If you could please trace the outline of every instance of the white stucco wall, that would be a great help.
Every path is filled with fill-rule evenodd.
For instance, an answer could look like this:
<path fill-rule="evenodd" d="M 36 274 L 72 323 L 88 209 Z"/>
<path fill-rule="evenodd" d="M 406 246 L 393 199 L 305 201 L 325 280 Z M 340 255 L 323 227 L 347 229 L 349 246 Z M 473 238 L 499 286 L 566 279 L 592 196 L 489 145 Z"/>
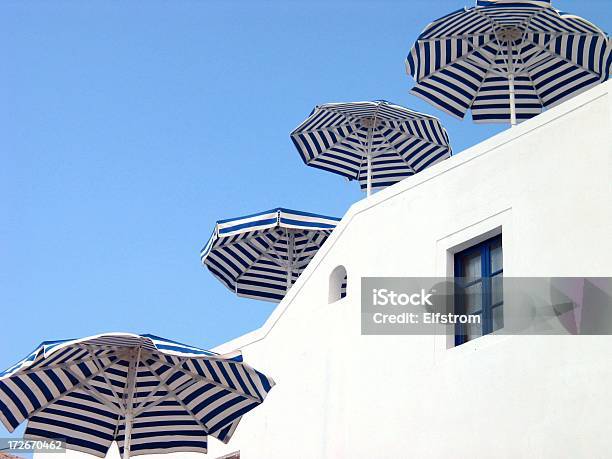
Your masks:
<path fill-rule="evenodd" d="M 228 446 L 210 438 L 208 457 L 215 458 L 240 449 L 242 459 L 353 458 L 375 459 L 420 458 L 607 458 L 611 457 L 612 336 L 485 336 L 455 348 L 442 336 L 361 336 L 360 331 L 360 277 L 365 276 L 452 276 L 452 252 L 466 247 L 466 242 L 502 230 L 504 254 L 504 276 L 612 276 L 612 82 L 608 82 L 352 206 L 342 222 L 262 328 L 219 347 L 220 352 L 242 348 L 246 361 L 278 381 L 263 405 L 245 416 Z M 348 297 L 328 305 L 328 277 L 339 264 L 348 271 Z M 197 459 L 203 456 L 193 453 L 166 454 L 167 459 Z M 67 458 L 87 457 L 81 453 L 68 452 Z M 119 458 L 115 446 L 107 457 Z"/>
<path fill-rule="evenodd" d="M 508 130 L 425 171 L 352 206 L 343 221 L 262 329 L 221 346 L 219 350 L 242 348 L 246 361 L 278 381 L 264 404 L 245 416 L 229 446 L 211 440 L 209 454 L 214 457 L 239 449 L 244 459 L 298 458 L 501 457 L 610 457 L 612 386 L 612 336 L 485 336 L 454 349 L 443 336 L 360 336 L 360 276 L 443 276 L 452 274 L 451 255 L 476 237 L 502 229 L 505 276 L 612 276 L 612 82 L 585 93 L 513 129 Z M 328 276 L 337 265 L 345 265 L 349 278 L 347 298 L 328 305 Z"/>

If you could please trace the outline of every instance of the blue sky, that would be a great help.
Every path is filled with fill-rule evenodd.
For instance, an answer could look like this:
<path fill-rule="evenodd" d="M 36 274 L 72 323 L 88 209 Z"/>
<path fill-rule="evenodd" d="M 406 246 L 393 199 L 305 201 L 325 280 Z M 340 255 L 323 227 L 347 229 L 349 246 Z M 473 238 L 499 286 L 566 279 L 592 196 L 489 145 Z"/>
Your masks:
<path fill-rule="evenodd" d="M 376 1 L 104 1 L 3 1 L 0 5 L 0 303 L 1 311 L 0 368 L 8 367 L 43 340 L 84 336 L 106 331 L 151 333 L 208 348 L 260 326 L 275 305 L 234 297 L 199 264 L 199 252 L 217 220 L 280 206 L 339 216 L 363 196 L 355 182 L 303 165 L 288 135 L 319 102 L 385 99 L 441 117 L 457 153 L 507 127 L 458 122 L 407 93 L 414 81 L 405 74 L 403 61 L 417 35 L 429 21 L 472 2 L 468 0 Z M 556 0 L 554 5 L 592 20 L 604 30 L 612 30 L 609 0 L 578 1 Z"/>

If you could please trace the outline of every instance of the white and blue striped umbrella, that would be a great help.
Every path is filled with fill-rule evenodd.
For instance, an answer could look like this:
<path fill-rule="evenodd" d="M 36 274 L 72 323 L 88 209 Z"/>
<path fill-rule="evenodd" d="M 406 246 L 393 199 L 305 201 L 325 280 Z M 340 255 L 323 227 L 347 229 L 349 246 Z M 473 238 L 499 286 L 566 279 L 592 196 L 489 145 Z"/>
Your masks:
<path fill-rule="evenodd" d="M 370 102 L 330 103 L 317 106 L 306 120 L 291 133 L 291 138 L 305 164 L 342 175 L 351 180 L 358 180 L 362 189 L 366 189 L 369 196 L 372 189 L 384 188 L 418 172 L 429 166 L 449 157 L 451 153 L 448 136 L 438 119 L 385 101 L 380 100 Z"/>
<path fill-rule="evenodd" d="M 136 455 L 186 451 L 207 453 L 207 436 L 211 435 L 225 442 L 229 441 L 242 415 L 262 403 L 274 383 L 271 379 L 242 362 L 240 352 L 221 355 L 150 335 L 111 333 L 81 339 L 45 342 L 24 359 L 0 375 L 0 420 L 10 432 L 27 419 L 26 437 L 32 439 L 65 439 L 67 448 L 104 458 L 112 442 L 116 441 L 124 458 Z"/>
<path fill-rule="evenodd" d="M 549 1 L 509 0 L 479 0 L 475 7 L 458 10 L 429 24 L 421 34 L 406 59 L 406 71 L 415 78 L 416 83 L 411 93 L 462 120 L 469 108 L 476 123 L 499 122 L 512 124 L 535 116 L 544 109 L 558 104 L 585 90 L 609 79 L 612 62 L 612 46 L 609 37 L 597 27 L 583 18 L 562 12 L 552 7 Z"/>
<path fill-rule="evenodd" d="M 209 240 L 200 253 L 202 262 L 216 278 L 239 296 L 275 302 L 280 302 L 295 281 L 337 225 L 339 218 L 280 208 L 246 216 L 218 221 Z"/>

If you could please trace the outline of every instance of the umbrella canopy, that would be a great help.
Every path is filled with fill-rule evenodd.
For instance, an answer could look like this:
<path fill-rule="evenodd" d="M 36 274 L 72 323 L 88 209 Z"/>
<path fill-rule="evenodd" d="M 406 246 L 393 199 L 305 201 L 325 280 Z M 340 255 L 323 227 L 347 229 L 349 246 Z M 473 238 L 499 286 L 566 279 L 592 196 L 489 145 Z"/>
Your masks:
<path fill-rule="evenodd" d="M 295 281 L 337 225 L 339 218 L 280 208 L 247 216 L 217 221 L 211 237 L 201 252 L 201 260 L 214 276 L 239 296 L 275 302 L 280 302 Z"/>
<path fill-rule="evenodd" d="M 470 108 L 474 122 L 497 122 L 514 124 L 537 115 L 545 108 L 554 106 L 583 91 L 608 79 L 612 62 L 610 40 L 605 33 L 585 19 L 559 11 L 551 6 L 550 1 L 506 0 L 479 0 L 475 7 L 458 10 L 433 22 L 421 33 L 406 60 L 406 71 L 415 78 L 416 84 L 411 92 L 451 115 L 462 119 Z"/>
<path fill-rule="evenodd" d="M 75 340 L 45 342 L 24 359 L 0 375 L 0 421 L 11 431 L 28 418 L 25 436 L 32 439 L 66 439 L 66 447 L 101 457 L 105 456 L 112 442 L 116 440 L 124 458 L 137 455 L 183 451 L 207 452 L 207 435 L 212 435 L 225 442 L 229 441 L 242 415 L 262 403 L 274 381 L 243 363 L 240 353 L 221 355 L 150 335 L 111 333 Z"/>
<path fill-rule="evenodd" d="M 305 164 L 342 175 L 351 180 L 358 180 L 362 189 L 366 189 L 369 196 L 373 189 L 384 188 L 420 171 L 431 165 L 449 157 L 451 153 L 448 136 L 437 118 L 416 112 L 389 102 L 380 100 L 369 102 L 331 103 L 317 106 L 306 120 L 291 133 L 291 138 Z"/>

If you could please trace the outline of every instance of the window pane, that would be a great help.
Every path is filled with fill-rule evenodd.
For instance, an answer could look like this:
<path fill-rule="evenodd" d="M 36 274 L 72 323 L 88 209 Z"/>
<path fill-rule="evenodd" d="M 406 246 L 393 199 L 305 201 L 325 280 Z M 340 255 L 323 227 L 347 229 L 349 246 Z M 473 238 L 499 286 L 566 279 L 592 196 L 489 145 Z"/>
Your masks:
<path fill-rule="evenodd" d="M 482 336 L 482 323 L 477 324 L 465 324 L 465 325 L 467 332 L 467 340 L 469 340 Z M 481 322 L 482 322 L 482 316 L 480 321 Z"/>
<path fill-rule="evenodd" d="M 472 324 L 467 324 L 457 327 L 456 343 L 460 344 L 492 331 L 498 330 L 504 326 L 503 309 L 503 257 L 501 237 L 498 236 L 475 245 L 455 255 L 456 276 L 457 286 L 461 288 L 456 291 L 458 312 L 478 316 L 482 318 L 486 317 L 486 323 Z"/>
<path fill-rule="evenodd" d="M 481 276 L 481 257 L 479 253 L 474 254 L 465 256 L 462 261 L 463 269 L 463 276 L 466 280 L 480 278 Z"/>
<path fill-rule="evenodd" d="M 503 277 L 501 273 L 491 278 L 491 305 L 496 305 L 503 302 Z"/>
<path fill-rule="evenodd" d="M 475 284 L 465 288 L 464 291 L 464 311 L 469 314 L 475 312 L 482 310 L 482 282 L 480 281 Z"/>
<path fill-rule="evenodd" d="M 504 324 L 503 315 L 503 307 L 501 304 L 500 306 L 494 307 L 492 310 L 492 331 L 495 331 L 500 329 L 503 328 Z"/>
<path fill-rule="evenodd" d="M 503 269 L 503 255 L 502 250 L 501 241 L 497 241 L 491 245 L 490 253 L 491 261 L 491 272 L 495 272 Z"/>

